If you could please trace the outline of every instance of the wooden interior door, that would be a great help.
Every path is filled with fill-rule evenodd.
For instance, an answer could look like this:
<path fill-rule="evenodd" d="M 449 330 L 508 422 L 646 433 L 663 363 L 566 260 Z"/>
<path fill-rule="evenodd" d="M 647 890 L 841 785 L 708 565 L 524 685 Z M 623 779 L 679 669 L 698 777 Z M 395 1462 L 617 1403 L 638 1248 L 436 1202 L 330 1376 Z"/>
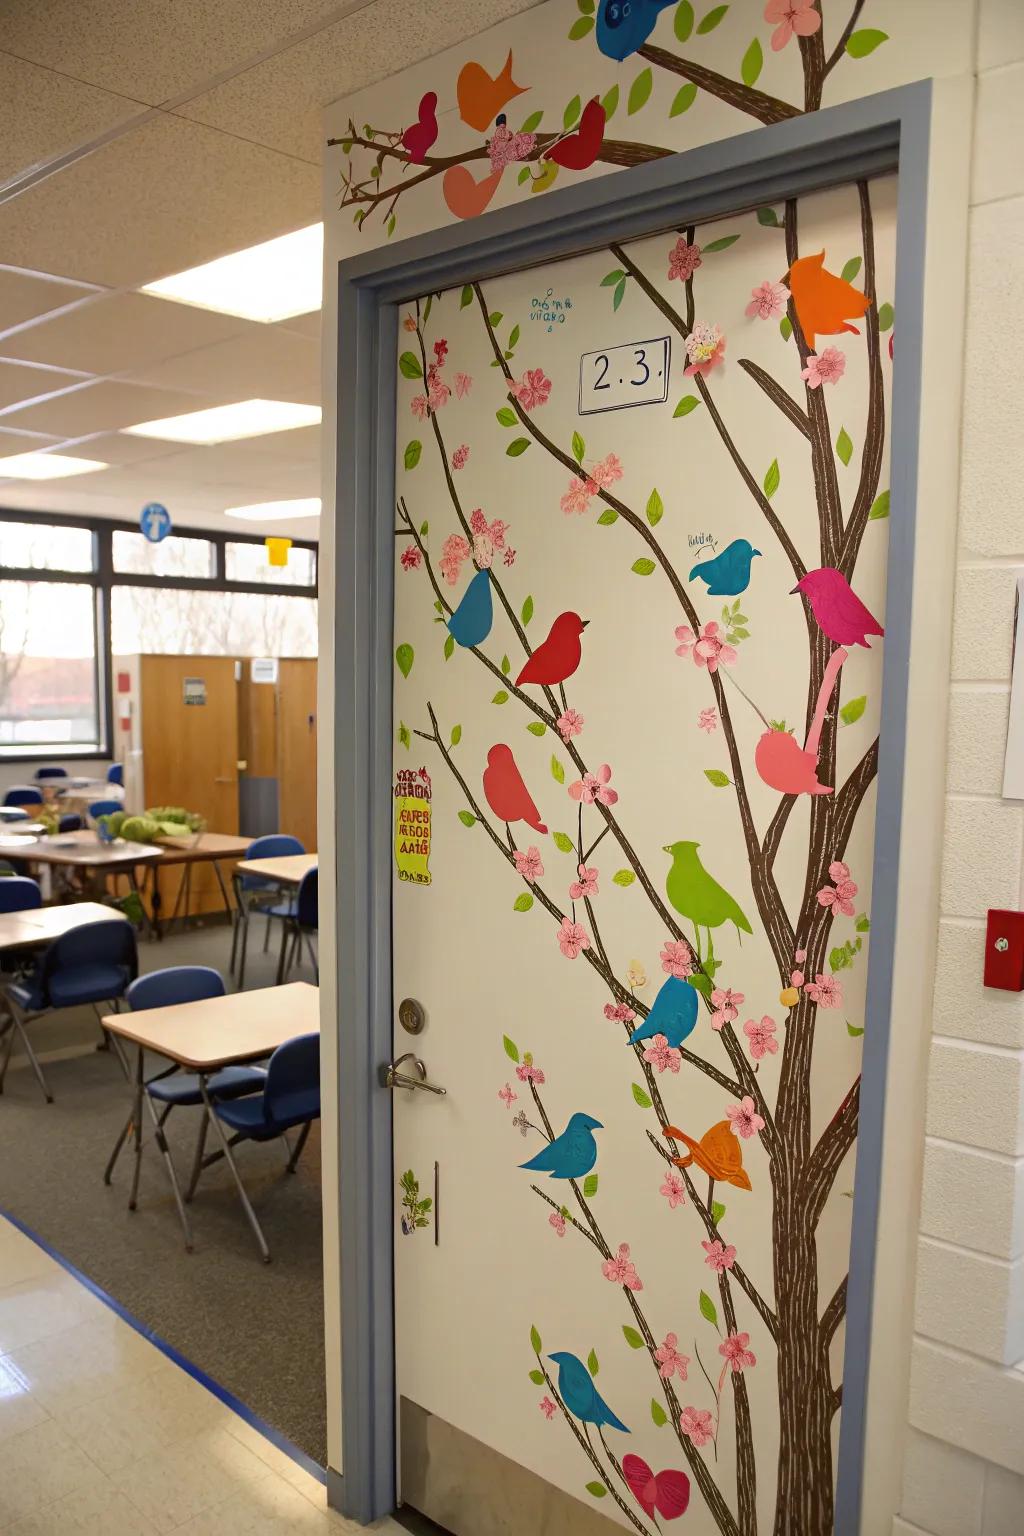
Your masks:
<path fill-rule="evenodd" d="M 309 852 L 317 848 L 316 808 L 317 792 L 317 661 L 310 659 L 290 659 L 280 661 L 278 686 L 275 690 L 277 713 L 277 767 L 279 786 L 280 830 L 299 838 Z"/>

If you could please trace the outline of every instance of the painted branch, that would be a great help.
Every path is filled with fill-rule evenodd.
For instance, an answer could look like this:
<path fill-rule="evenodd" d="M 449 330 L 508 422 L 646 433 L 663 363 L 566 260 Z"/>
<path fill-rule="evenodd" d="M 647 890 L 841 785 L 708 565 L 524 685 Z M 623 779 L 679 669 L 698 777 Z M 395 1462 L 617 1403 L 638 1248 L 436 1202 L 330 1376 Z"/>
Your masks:
<path fill-rule="evenodd" d="M 827 1350 L 839 1326 L 846 1314 L 848 1282 L 848 1276 L 844 1276 L 825 1309 L 821 1321 L 821 1338 L 823 1347 Z"/>
<path fill-rule="evenodd" d="M 843 540 L 838 565 L 848 579 L 852 579 L 871 506 L 877 494 L 882 464 L 885 438 L 885 403 L 881 359 L 881 343 L 878 320 L 873 222 L 868 182 L 862 181 L 858 183 L 861 217 L 864 270 L 863 290 L 873 303 L 864 318 L 869 380 L 868 412 L 859 483 Z"/>
<path fill-rule="evenodd" d="M 738 1261 L 734 1261 L 731 1272 L 739 1285 L 757 1311 L 773 1339 L 777 1341 L 778 1327 L 776 1315 L 757 1289 Z M 689 1197 L 704 1225 L 710 1240 L 724 1240 L 708 1206 L 701 1198 L 687 1168 L 681 1168 L 680 1171 L 686 1185 Z M 655 1142 L 658 1152 L 663 1151 Z"/>
<path fill-rule="evenodd" d="M 856 25 L 866 0 L 855 0 L 852 11 L 835 47 L 825 63 L 823 72 L 826 79 L 844 54 L 847 43 Z"/>
<path fill-rule="evenodd" d="M 799 43 L 804 75 L 804 112 L 813 112 L 820 109 L 825 75 L 825 59 L 822 27 L 809 37 L 799 35 Z"/>
<path fill-rule="evenodd" d="M 752 378 L 785 416 L 801 433 L 805 438 L 810 438 L 810 425 L 806 413 L 783 387 L 759 365 L 741 357 L 738 361 L 739 366 Z"/>
<path fill-rule="evenodd" d="M 638 1517 L 632 1507 L 626 1504 L 614 1486 L 588 1438 L 579 1427 L 576 1420 L 570 1413 L 556 1388 L 541 1356 L 535 1351 L 538 1367 L 543 1375 L 549 1392 L 559 1407 L 575 1438 L 596 1471 L 602 1483 L 634 1528 L 645 1536 L 652 1536 L 650 1530 Z"/>
<path fill-rule="evenodd" d="M 681 57 L 653 44 L 645 44 L 637 50 L 638 55 L 654 66 L 683 77 L 727 104 L 767 125 L 777 123 L 802 114 L 800 109 L 778 98 L 734 80 L 695 62 Z"/>
<path fill-rule="evenodd" d="M 858 1075 L 832 1119 L 823 1132 L 811 1156 L 807 1170 L 807 1188 L 811 1211 L 816 1222 L 824 1207 L 842 1163 L 855 1144 L 858 1133 L 861 1077 Z"/>
<path fill-rule="evenodd" d="M 570 1213 L 538 1186 L 532 1183 L 531 1190 L 556 1211 L 578 1231 L 583 1237 L 600 1251 L 600 1246 L 589 1231 Z"/>

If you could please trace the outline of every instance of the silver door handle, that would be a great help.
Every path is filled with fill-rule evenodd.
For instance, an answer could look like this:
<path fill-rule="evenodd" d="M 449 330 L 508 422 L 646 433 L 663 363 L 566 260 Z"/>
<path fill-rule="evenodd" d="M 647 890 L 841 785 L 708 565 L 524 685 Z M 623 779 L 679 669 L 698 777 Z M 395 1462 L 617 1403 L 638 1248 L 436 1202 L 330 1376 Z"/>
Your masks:
<path fill-rule="evenodd" d="M 424 1090 L 437 1095 L 446 1096 L 446 1088 L 426 1081 L 426 1068 L 423 1061 L 410 1052 L 403 1055 L 393 1062 L 385 1064 L 381 1069 L 382 1085 L 390 1089 L 401 1088 L 411 1090 Z M 411 1062 L 416 1076 L 403 1072 L 398 1069 L 406 1062 Z"/>

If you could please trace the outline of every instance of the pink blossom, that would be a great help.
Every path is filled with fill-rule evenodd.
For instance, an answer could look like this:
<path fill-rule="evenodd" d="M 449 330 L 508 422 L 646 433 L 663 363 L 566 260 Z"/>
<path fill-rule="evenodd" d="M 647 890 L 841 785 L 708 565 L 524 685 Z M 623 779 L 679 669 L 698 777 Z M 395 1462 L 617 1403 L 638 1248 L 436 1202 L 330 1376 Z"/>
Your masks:
<path fill-rule="evenodd" d="M 469 519 L 471 531 L 475 536 L 488 532 L 488 524 L 486 516 L 481 508 L 479 507 L 471 511 Z"/>
<path fill-rule="evenodd" d="M 721 1240 L 703 1241 L 701 1245 L 707 1254 L 705 1263 L 717 1273 L 721 1273 L 732 1268 L 736 1255 L 736 1248 L 730 1245 L 726 1247 Z"/>
<path fill-rule="evenodd" d="M 635 1265 L 630 1258 L 630 1245 L 624 1243 L 619 1245 L 617 1255 L 605 1261 L 602 1265 L 602 1272 L 609 1281 L 622 1285 L 634 1292 L 644 1289 L 643 1284 L 636 1271 Z"/>
<path fill-rule="evenodd" d="M 513 857 L 517 872 L 526 880 L 531 883 L 544 874 L 544 868 L 540 851 L 536 846 L 530 846 L 526 851 L 518 850 L 514 852 Z"/>
<path fill-rule="evenodd" d="M 806 960 L 806 955 L 807 953 L 805 949 L 797 949 L 794 953 L 794 958 L 796 962 L 800 963 Z"/>
<path fill-rule="evenodd" d="M 515 562 L 517 552 L 514 548 L 510 547 L 505 549 L 503 556 L 503 562 L 506 567 L 511 567 Z"/>
<path fill-rule="evenodd" d="M 571 737 L 581 734 L 585 719 L 574 709 L 566 709 L 559 717 L 555 723 L 564 741 L 568 742 Z"/>
<path fill-rule="evenodd" d="M 567 917 L 563 917 L 557 937 L 561 953 L 569 959 L 575 960 L 583 950 L 589 948 L 590 942 L 589 937 L 583 926 L 572 921 Z"/>
<path fill-rule="evenodd" d="M 470 556 L 470 546 L 462 534 L 452 534 L 447 537 L 442 547 L 439 563 L 440 568 L 448 584 L 454 586 L 457 582 L 462 564 Z"/>
<path fill-rule="evenodd" d="M 435 370 L 433 377 L 429 379 L 428 402 L 431 411 L 436 411 L 446 405 L 451 396 L 451 390 Z"/>
<path fill-rule="evenodd" d="M 834 916 L 839 914 L 853 916 L 855 909 L 852 898 L 858 893 L 858 885 L 850 879 L 839 879 L 835 886 L 826 886 L 817 892 L 817 900 L 823 906 L 831 908 Z M 833 865 L 833 868 L 846 866 Z"/>
<path fill-rule="evenodd" d="M 669 1046 L 666 1036 L 662 1034 L 656 1034 L 643 1051 L 643 1059 L 653 1065 L 660 1074 L 669 1069 L 674 1074 L 678 1074 L 681 1066 L 681 1053 L 679 1049 Z"/>
<path fill-rule="evenodd" d="M 589 509 L 591 499 L 594 491 L 588 488 L 590 483 L 574 476 L 570 483 L 569 488 L 560 499 L 560 508 L 566 515 L 577 514 L 585 514 Z"/>
<path fill-rule="evenodd" d="M 604 1005 L 604 1017 L 610 1021 L 627 1023 L 634 1021 L 636 1017 L 635 1011 L 624 1003 L 609 1004 Z"/>
<path fill-rule="evenodd" d="M 818 973 L 813 982 L 809 982 L 804 985 L 804 991 L 819 1007 L 827 1009 L 839 1008 L 842 1004 L 842 989 L 840 980 L 836 977 Z"/>
<path fill-rule="evenodd" d="M 542 1399 L 539 1404 L 540 1409 L 544 1414 L 547 1420 L 550 1421 L 557 1411 L 556 1405 L 549 1396 L 545 1395 Z"/>
<path fill-rule="evenodd" d="M 837 348 L 829 346 L 820 354 L 808 355 L 806 368 L 801 372 L 801 378 L 805 380 L 809 388 L 817 388 L 825 384 L 835 384 L 844 375 L 846 364 L 845 354 Z"/>
<path fill-rule="evenodd" d="M 786 310 L 788 298 L 788 292 L 784 284 L 768 280 L 752 290 L 752 297 L 745 309 L 745 316 L 766 320 L 778 317 Z"/>
<path fill-rule="evenodd" d="M 684 370 L 685 376 L 705 375 L 713 368 L 724 361 L 726 341 L 718 324 L 712 325 L 699 323 L 694 325 L 690 333 L 685 340 L 685 348 L 691 363 Z"/>
<path fill-rule="evenodd" d="M 518 1100 L 518 1094 L 513 1090 L 510 1084 L 507 1081 L 503 1089 L 499 1090 L 497 1095 L 507 1108 L 511 1108 L 512 1103 Z"/>
<path fill-rule="evenodd" d="M 679 979 L 684 979 L 693 972 L 693 955 L 688 945 L 683 941 L 668 940 L 664 944 L 660 953 L 660 957 L 663 971 Z"/>
<path fill-rule="evenodd" d="M 610 453 L 595 465 L 591 473 L 591 480 L 594 486 L 601 488 L 605 488 L 618 481 L 623 477 L 623 469 L 620 461 L 614 453 Z"/>
<path fill-rule="evenodd" d="M 407 313 L 403 320 L 403 327 L 406 331 L 411 333 L 416 331 L 417 327 L 417 323 L 412 314 Z"/>
<path fill-rule="evenodd" d="M 494 554 L 504 548 L 508 524 L 499 518 L 489 524 L 483 510 L 479 508 L 473 510 L 470 516 L 470 526 L 473 533 L 473 554 L 476 565 L 481 569 L 490 568 L 493 562 Z"/>
<path fill-rule="evenodd" d="M 453 451 L 451 462 L 453 470 L 457 471 L 462 469 L 467 462 L 470 450 L 468 445 L 462 444 Z"/>
<path fill-rule="evenodd" d="M 733 1134 L 745 1140 L 751 1138 L 764 1128 L 766 1122 L 756 1111 L 753 1097 L 745 1096 L 738 1105 L 731 1104 L 726 1107 L 726 1115 L 730 1122 L 730 1128 Z"/>
<path fill-rule="evenodd" d="M 830 863 L 829 868 L 829 874 L 832 880 L 837 883 L 849 879 L 851 872 L 847 864 L 841 861 L 837 860 Z"/>
<path fill-rule="evenodd" d="M 725 1024 L 733 1022 L 738 1016 L 738 1010 L 745 1000 L 745 995 L 728 989 L 715 988 L 711 994 L 711 1000 L 713 1011 L 710 1021 L 712 1029 L 721 1030 Z"/>
<path fill-rule="evenodd" d="M 448 350 L 448 342 L 445 338 L 440 338 L 433 343 L 433 352 L 438 366 L 443 365 L 447 356 Z"/>
<path fill-rule="evenodd" d="M 798 969 L 794 969 L 791 973 L 791 985 L 798 988 L 804 985 L 805 977 L 804 972 Z"/>
<path fill-rule="evenodd" d="M 619 797 L 617 791 L 608 787 L 612 771 L 608 764 L 601 764 L 595 773 L 586 772 L 581 780 L 575 782 L 568 787 L 570 797 L 585 804 L 591 804 L 598 802 L 604 805 L 614 805 Z"/>
<path fill-rule="evenodd" d="M 455 392 L 458 397 L 462 398 L 468 394 L 472 385 L 472 377 L 468 374 L 464 372 L 456 372 L 454 378 Z"/>
<path fill-rule="evenodd" d="M 763 1016 L 759 1023 L 752 1019 L 745 1022 L 743 1032 L 748 1038 L 751 1057 L 756 1061 L 761 1061 L 766 1054 L 775 1055 L 778 1050 L 778 1042 L 774 1037 L 777 1026 L 771 1016 Z"/>
<path fill-rule="evenodd" d="M 598 894 L 598 886 L 599 870 L 579 864 L 578 869 L 578 880 L 572 883 L 569 889 L 570 900 L 577 901 Z"/>
<path fill-rule="evenodd" d="M 531 1082 L 541 1085 L 546 1081 L 544 1071 L 533 1064 L 532 1058 L 528 1052 L 523 1061 L 516 1068 L 517 1079 L 524 1082 Z"/>
<path fill-rule="evenodd" d="M 411 570 L 419 569 L 422 563 L 422 554 L 420 548 L 414 544 L 410 544 L 403 551 L 400 558 L 402 569 Z"/>
<path fill-rule="evenodd" d="M 691 278 L 696 270 L 702 263 L 701 248 L 695 244 L 688 244 L 684 238 L 680 237 L 669 253 L 669 266 L 668 279 L 686 281 Z"/>
<path fill-rule="evenodd" d="M 536 142 L 536 135 L 532 133 L 514 132 L 508 128 L 506 124 L 498 124 L 487 146 L 492 172 L 501 170 L 510 164 L 528 159 L 532 153 Z"/>
<path fill-rule="evenodd" d="M 548 401 L 552 386 L 551 380 L 545 375 L 542 369 L 528 369 L 520 381 L 513 381 L 510 386 L 510 392 L 517 400 L 522 408 L 527 411 L 543 405 Z"/>
<path fill-rule="evenodd" d="M 549 1224 L 554 1230 L 559 1237 L 564 1237 L 566 1230 L 566 1220 L 563 1214 L 559 1211 L 554 1211 L 548 1218 Z"/>
<path fill-rule="evenodd" d="M 729 1369 L 736 1373 L 756 1365 L 756 1357 L 748 1348 L 750 1338 L 749 1333 L 743 1332 L 729 1335 L 719 1346 L 719 1353 L 726 1361 Z"/>
<path fill-rule="evenodd" d="M 676 654 L 684 657 L 692 654 L 695 665 L 706 668 L 712 674 L 718 670 L 719 665 L 732 666 L 737 660 L 737 651 L 718 636 L 720 627 L 717 621 L 710 621 L 703 626 L 699 638 L 689 626 L 678 626 L 675 631 L 675 637 L 680 642 L 676 649 Z"/>
<path fill-rule="evenodd" d="M 698 727 L 710 735 L 717 729 L 718 723 L 717 709 L 713 706 L 701 709 L 698 719 Z"/>
<path fill-rule="evenodd" d="M 683 1409 L 679 1421 L 679 1428 L 691 1441 L 695 1447 L 702 1447 L 714 1439 L 712 1424 L 712 1416 L 710 1411 L 688 1406 Z"/>
<path fill-rule="evenodd" d="M 675 1209 L 677 1205 L 685 1205 L 685 1186 L 682 1177 L 673 1170 L 668 1170 L 666 1174 L 664 1183 L 660 1186 L 659 1193 L 667 1198 L 670 1209 Z"/>
<path fill-rule="evenodd" d="M 658 1362 L 660 1378 L 668 1380 L 675 1373 L 683 1381 L 687 1380 L 687 1370 L 691 1359 L 678 1351 L 678 1336 L 674 1333 L 668 1333 L 664 1341 L 654 1352 L 654 1358 Z"/>
<path fill-rule="evenodd" d="M 426 419 L 428 413 L 429 403 L 426 395 L 421 394 L 414 396 L 410 403 L 412 412 L 418 420 L 422 420 Z"/>
<path fill-rule="evenodd" d="M 780 51 L 794 36 L 809 37 L 821 28 L 821 17 L 815 6 L 815 0 L 768 0 L 764 12 L 764 19 L 770 23 L 778 23 L 771 37 L 771 46 L 774 51 Z"/>

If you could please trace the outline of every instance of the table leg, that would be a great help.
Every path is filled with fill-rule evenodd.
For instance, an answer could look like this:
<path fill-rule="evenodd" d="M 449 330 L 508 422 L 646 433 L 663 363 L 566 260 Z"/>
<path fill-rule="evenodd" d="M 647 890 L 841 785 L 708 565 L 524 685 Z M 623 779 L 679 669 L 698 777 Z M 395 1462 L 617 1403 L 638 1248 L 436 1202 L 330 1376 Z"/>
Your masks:
<path fill-rule="evenodd" d="M 176 1173 L 161 1120 L 145 1087 L 144 1074 L 144 1049 L 140 1046 L 138 1052 L 136 1080 L 135 1112 L 136 1122 L 136 1165 L 130 1208 L 135 1209 L 142 1147 L 141 1122 L 143 1103 L 152 1121 L 155 1140 L 163 1158 L 174 1197 L 185 1240 L 186 1252 L 193 1252 L 193 1238 Z"/>
<path fill-rule="evenodd" d="M 151 900 L 152 918 L 149 924 L 151 932 L 159 942 L 163 937 L 163 929 L 161 919 L 162 898 L 159 886 L 159 868 L 155 863 L 152 867 L 152 891 Z"/>
<path fill-rule="evenodd" d="M 221 1143 L 222 1150 L 234 1179 L 244 1211 L 257 1241 L 264 1263 L 270 1263 L 271 1255 L 259 1223 L 243 1184 L 234 1159 L 229 1141 L 218 1118 L 215 1113 L 209 1097 L 206 1076 L 201 1074 L 199 1080 L 202 1094 L 209 1118 Z"/>
<path fill-rule="evenodd" d="M 141 1169 L 142 1139 L 142 1099 L 144 1092 L 144 1049 L 140 1045 L 138 1049 L 132 1115 L 132 1128 L 135 1140 L 133 1177 L 129 1201 L 129 1211 L 135 1211 L 137 1204 L 137 1198 Z"/>
<path fill-rule="evenodd" d="M 229 923 L 233 921 L 233 910 L 221 869 L 219 860 L 212 860 L 214 870 L 224 903 L 226 913 L 229 919 Z"/>

